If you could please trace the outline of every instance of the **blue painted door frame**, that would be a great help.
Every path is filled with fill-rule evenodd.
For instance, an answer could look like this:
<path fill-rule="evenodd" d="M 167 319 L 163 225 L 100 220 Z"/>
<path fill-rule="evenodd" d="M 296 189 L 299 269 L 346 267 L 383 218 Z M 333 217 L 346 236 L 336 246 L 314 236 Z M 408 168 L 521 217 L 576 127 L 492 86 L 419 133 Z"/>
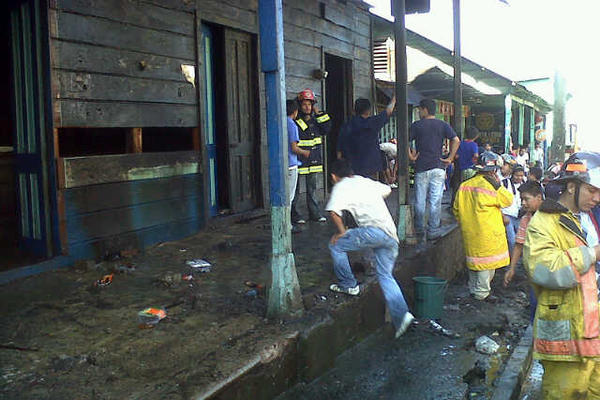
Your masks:
<path fill-rule="evenodd" d="M 202 33 L 204 76 L 204 91 L 205 95 L 204 102 L 205 124 L 205 142 L 207 158 L 208 176 L 208 189 L 209 207 L 210 217 L 218 215 L 218 185 L 217 162 L 217 153 L 215 123 L 215 102 L 214 61 L 214 43 L 213 34 L 211 28 L 206 25 L 202 25 Z"/>
<path fill-rule="evenodd" d="M 26 0 L 10 9 L 12 76 L 12 109 L 14 125 L 14 166 L 16 182 L 19 229 L 19 246 L 22 250 L 39 256 L 50 257 L 59 252 L 58 218 L 56 198 L 56 180 L 54 164 L 48 161 L 54 159 L 51 110 L 47 13 L 47 4 L 41 0 Z"/>

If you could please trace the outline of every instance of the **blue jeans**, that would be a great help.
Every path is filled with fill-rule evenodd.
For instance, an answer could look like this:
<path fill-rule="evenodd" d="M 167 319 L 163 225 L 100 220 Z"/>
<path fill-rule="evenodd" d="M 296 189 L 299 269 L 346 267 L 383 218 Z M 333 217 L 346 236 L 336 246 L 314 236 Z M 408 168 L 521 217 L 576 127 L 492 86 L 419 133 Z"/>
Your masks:
<path fill-rule="evenodd" d="M 424 222 L 427 205 L 429 208 L 429 215 L 427 227 L 427 233 L 428 237 L 433 238 L 439 236 L 439 230 L 441 223 L 441 205 L 444 188 L 445 176 L 445 171 L 440 168 L 437 168 L 426 171 L 415 173 L 415 215 L 414 226 L 416 234 L 420 238 L 425 233 L 424 228 Z"/>
<path fill-rule="evenodd" d="M 333 244 L 328 244 L 333 261 L 334 270 L 341 288 L 356 287 L 358 283 L 350 267 L 347 252 L 372 249 L 375 259 L 377 277 L 395 327 L 399 327 L 408 309 L 407 305 L 400 287 L 392 274 L 398 252 L 398 243 L 381 229 L 373 227 L 357 227 L 349 230 Z"/>
<path fill-rule="evenodd" d="M 518 218 L 506 215 L 510 220 L 509 224 L 505 226 L 508 245 L 511 256 L 516 242 L 516 233 L 518 229 L 520 222 Z"/>

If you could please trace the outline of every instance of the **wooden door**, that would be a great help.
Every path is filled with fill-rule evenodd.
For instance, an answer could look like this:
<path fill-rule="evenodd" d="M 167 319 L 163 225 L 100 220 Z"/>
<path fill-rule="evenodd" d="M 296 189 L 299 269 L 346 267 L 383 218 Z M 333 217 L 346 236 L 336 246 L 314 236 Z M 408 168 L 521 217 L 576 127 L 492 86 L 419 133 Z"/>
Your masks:
<path fill-rule="evenodd" d="M 257 138 L 257 124 L 259 116 L 259 107 L 256 91 L 257 85 L 256 60 L 252 37 L 251 34 L 225 29 L 225 76 L 220 77 L 226 81 L 227 123 L 230 204 L 233 211 L 238 212 L 250 210 L 257 207 L 257 177 L 258 153 L 256 144 Z"/>
<path fill-rule="evenodd" d="M 50 206 L 48 183 L 48 152 L 46 140 L 47 121 L 45 102 L 48 97 L 45 83 L 44 60 L 44 37 L 41 5 L 39 0 L 29 0 L 21 3 L 11 10 L 11 51 L 13 86 L 14 153 L 19 225 L 19 248 L 37 255 L 47 257 L 51 255 L 51 237 L 49 212 Z"/>

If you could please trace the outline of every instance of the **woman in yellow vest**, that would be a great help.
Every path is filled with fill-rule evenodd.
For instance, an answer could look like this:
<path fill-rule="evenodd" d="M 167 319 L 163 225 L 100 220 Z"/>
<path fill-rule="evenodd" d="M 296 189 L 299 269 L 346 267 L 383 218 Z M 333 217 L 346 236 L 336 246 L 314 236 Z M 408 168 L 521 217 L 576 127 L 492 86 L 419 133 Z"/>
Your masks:
<path fill-rule="evenodd" d="M 588 246 L 586 239 L 587 234 L 582 228 L 579 214 L 588 212 L 600 202 L 600 153 L 576 153 L 566 161 L 556 181 L 562 187 L 558 200 L 547 199 L 530 221 L 524 246 L 524 262 L 538 300 L 534 324 L 533 357 L 541 360 L 544 370 L 542 389 L 544 399 L 600 399 L 600 321 L 595 264 L 600 258 L 600 246 Z"/>

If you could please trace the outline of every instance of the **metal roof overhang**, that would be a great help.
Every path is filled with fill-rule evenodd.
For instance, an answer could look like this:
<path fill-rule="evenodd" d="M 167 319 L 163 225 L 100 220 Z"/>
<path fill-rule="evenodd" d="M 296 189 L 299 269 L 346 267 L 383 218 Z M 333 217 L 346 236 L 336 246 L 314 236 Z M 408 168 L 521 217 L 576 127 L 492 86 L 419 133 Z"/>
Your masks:
<path fill-rule="evenodd" d="M 523 86 L 481 65 L 462 57 L 462 72 L 485 84 L 498 90 L 505 95 L 509 94 L 515 96 L 524 101 L 532 104 L 534 108 L 544 113 L 551 111 L 552 107 L 544 99 L 528 90 Z M 452 66 L 454 61 L 453 52 L 425 37 L 407 29 L 406 31 L 407 39 L 407 46 L 414 48 L 430 56 L 435 58 L 448 65 Z M 393 23 L 381 17 L 371 14 L 373 30 L 373 36 L 375 40 L 383 39 L 394 36 Z M 416 87 L 423 95 L 427 96 L 428 94 L 424 92 L 418 87 Z M 465 104 L 467 104 L 467 96 L 463 94 Z M 452 94 L 450 94 L 450 101 L 452 101 Z"/>

